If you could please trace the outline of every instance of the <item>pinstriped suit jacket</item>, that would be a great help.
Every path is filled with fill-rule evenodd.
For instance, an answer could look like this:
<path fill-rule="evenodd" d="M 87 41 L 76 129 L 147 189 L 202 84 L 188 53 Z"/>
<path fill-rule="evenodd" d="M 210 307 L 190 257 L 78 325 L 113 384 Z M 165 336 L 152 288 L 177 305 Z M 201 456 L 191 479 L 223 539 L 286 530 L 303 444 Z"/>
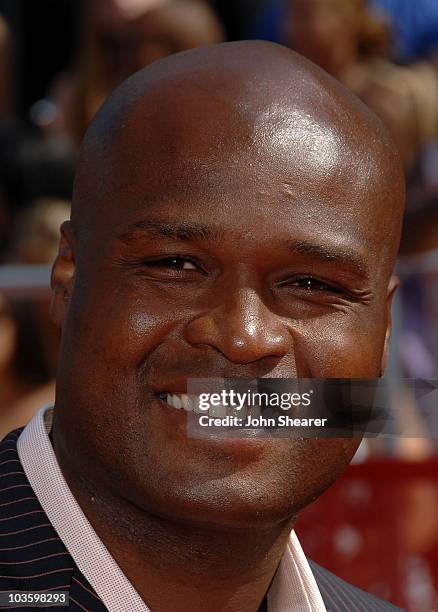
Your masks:
<path fill-rule="evenodd" d="M 371 595 L 347 583 L 328 571 L 309 560 L 309 563 L 326 607 L 327 612 L 393 612 L 400 611 L 400 609 L 389 603 Z"/>
<path fill-rule="evenodd" d="M 50 590 L 68 590 L 70 594 L 70 603 L 69 610 L 103 612 L 107 609 L 88 581 L 81 573 L 45 514 L 23 470 L 17 451 L 17 440 L 22 428 L 9 434 L 0 445 L 0 591 L 20 590 L 25 591 Z M 390 604 L 373 597 L 346 583 L 326 570 L 311 562 L 311 567 L 328 612 L 393 612 L 399 609 Z"/>

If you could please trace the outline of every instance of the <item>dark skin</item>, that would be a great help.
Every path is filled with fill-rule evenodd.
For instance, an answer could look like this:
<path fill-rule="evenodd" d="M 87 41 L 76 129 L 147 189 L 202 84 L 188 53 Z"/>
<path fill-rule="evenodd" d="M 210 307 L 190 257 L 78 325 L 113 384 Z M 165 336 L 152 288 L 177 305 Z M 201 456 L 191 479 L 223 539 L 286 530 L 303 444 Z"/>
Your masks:
<path fill-rule="evenodd" d="M 359 444 L 359 439 L 264 439 L 234 445 L 186 437 L 186 414 L 159 400 L 160 392 L 186 392 L 186 379 L 198 377 L 378 377 L 384 369 L 390 326 L 390 304 L 397 283 L 391 275 L 399 241 L 404 194 L 402 170 L 394 148 L 382 125 L 361 104 L 324 73 L 289 50 L 269 43 L 229 43 L 191 51 L 159 61 L 133 77 L 109 100 L 86 137 L 76 182 L 71 221 L 63 225 L 60 252 L 53 269 L 53 317 L 63 330 L 53 434 L 55 451 L 65 477 L 89 521 L 152 611 L 257 611 L 268 589 L 299 511 L 320 495 L 347 466 Z"/>

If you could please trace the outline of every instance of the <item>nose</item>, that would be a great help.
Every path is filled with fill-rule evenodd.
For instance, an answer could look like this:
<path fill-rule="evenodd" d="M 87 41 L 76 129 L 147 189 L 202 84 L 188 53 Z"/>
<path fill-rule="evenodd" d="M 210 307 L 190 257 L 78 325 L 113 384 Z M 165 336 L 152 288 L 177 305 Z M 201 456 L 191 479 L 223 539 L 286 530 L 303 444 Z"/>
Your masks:
<path fill-rule="evenodd" d="M 205 314 L 193 320 L 186 326 L 185 333 L 186 340 L 193 345 L 208 345 L 218 350 L 231 362 L 245 364 L 257 361 L 267 357 L 282 357 L 292 350 L 292 337 L 284 319 L 274 313 L 267 307 L 254 289 L 246 288 L 240 288 L 228 297 L 224 303 Z"/>

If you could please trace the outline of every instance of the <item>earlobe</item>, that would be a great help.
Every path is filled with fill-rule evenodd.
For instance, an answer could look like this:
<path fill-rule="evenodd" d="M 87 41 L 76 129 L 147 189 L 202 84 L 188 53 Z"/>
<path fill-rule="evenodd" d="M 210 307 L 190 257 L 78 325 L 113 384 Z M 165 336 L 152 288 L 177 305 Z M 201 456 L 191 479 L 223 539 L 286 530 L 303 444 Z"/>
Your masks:
<path fill-rule="evenodd" d="M 381 367 L 380 376 L 382 376 L 386 368 L 388 358 L 389 350 L 389 346 L 391 334 L 392 326 L 392 305 L 394 296 L 400 284 L 399 278 L 392 276 L 389 283 L 388 287 L 387 302 L 387 325 L 386 329 L 384 347 L 382 355 Z"/>
<path fill-rule="evenodd" d="M 60 231 L 61 233 L 58 254 L 53 265 L 51 277 L 51 282 L 52 294 L 50 311 L 52 321 L 57 325 L 62 327 L 73 291 L 75 274 L 75 239 L 70 220 L 61 225 Z"/>

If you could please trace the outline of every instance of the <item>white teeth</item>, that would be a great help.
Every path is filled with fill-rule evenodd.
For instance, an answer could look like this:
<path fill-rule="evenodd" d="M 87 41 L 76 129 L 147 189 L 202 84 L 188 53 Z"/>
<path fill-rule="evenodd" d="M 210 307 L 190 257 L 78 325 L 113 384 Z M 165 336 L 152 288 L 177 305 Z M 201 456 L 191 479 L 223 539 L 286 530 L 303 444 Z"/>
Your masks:
<path fill-rule="evenodd" d="M 186 411 L 193 411 L 193 407 L 197 404 L 196 398 L 185 394 L 174 394 L 168 393 L 166 399 L 167 404 L 173 407 L 178 410 L 183 409 Z"/>
<path fill-rule="evenodd" d="M 179 410 L 182 406 L 182 403 L 179 397 L 175 394 L 167 394 L 167 396 L 166 400 L 169 405 Z"/>
<path fill-rule="evenodd" d="M 165 401 L 169 405 L 178 410 L 183 409 L 188 412 L 194 412 L 197 414 L 207 414 L 212 417 L 217 418 L 221 418 L 228 415 L 232 416 L 236 416 L 242 419 L 246 419 L 247 414 L 251 414 L 252 417 L 260 415 L 260 407 L 250 407 L 244 406 L 239 410 L 235 407 L 228 406 L 221 404 L 217 406 L 210 406 L 209 411 L 201 410 L 198 397 L 194 395 L 170 393 L 167 393 Z"/>
<path fill-rule="evenodd" d="M 173 394 L 169 395 L 168 396 L 168 402 L 172 407 L 176 407 L 175 404 L 174 399 L 175 399 Z"/>
<path fill-rule="evenodd" d="M 195 404 L 196 406 L 197 401 L 195 397 L 187 395 L 186 397 L 186 399 L 187 397 L 185 410 L 189 412 L 192 412 L 194 409 Z"/>
<path fill-rule="evenodd" d="M 181 397 L 182 406 L 186 411 L 190 411 L 191 409 L 190 403 L 189 396 L 185 394 L 182 394 Z"/>

